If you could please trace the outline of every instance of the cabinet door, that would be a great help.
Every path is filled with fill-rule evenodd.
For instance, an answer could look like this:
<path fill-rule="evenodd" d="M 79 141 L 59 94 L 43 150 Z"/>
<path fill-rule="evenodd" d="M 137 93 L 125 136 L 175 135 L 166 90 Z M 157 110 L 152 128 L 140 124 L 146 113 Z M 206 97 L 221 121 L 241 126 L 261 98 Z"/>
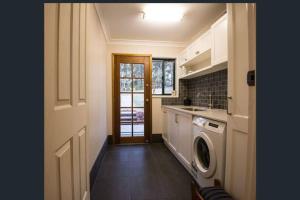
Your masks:
<path fill-rule="evenodd" d="M 165 141 L 168 142 L 168 115 L 166 110 L 163 110 L 163 132 L 162 136 Z"/>
<path fill-rule="evenodd" d="M 176 138 L 177 140 L 177 125 L 178 127 L 177 119 L 177 115 L 173 112 L 168 111 L 167 114 L 167 118 L 168 124 L 167 122 L 168 126 L 167 124 L 168 133 L 167 133 L 169 137 L 169 144 L 173 149 L 174 150 L 176 151 L 177 142 Z"/>
<path fill-rule="evenodd" d="M 188 61 L 188 50 L 187 49 L 183 51 L 179 56 L 179 60 L 180 66 L 181 66 Z"/>
<path fill-rule="evenodd" d="M 178 136 L 177 142 L 178 140 L 177 146 L 178 152 L 183 160 L 184 160 L 185 164 L 189 166 L 191 162 L 192 146 L 192 116 L 190 115 L 178 115 L 177 119 L 178 121 L 178 131 L 177 138 Z"/>
<path fill-rule="evenodd" d="M 211 48 L 211 34 L 210 30 L 205 33 L 191 45 L 189 53 L 189 59 L 191 59 L 203 53 Z"/>
<path fill-rule="evenodd" d="M 212 25 L 211 29 L 212 33 L 212 50 L 211 55 L 212 61 L 212 65 L 214 65 L 227 61 L 227 51 L 228 53 L 227 45 L 228 41 L 227 34 L 227 25 L 228 27 L 227 18 L 227 14 L 226 14 L 220 18 L 216 23 Z"/>

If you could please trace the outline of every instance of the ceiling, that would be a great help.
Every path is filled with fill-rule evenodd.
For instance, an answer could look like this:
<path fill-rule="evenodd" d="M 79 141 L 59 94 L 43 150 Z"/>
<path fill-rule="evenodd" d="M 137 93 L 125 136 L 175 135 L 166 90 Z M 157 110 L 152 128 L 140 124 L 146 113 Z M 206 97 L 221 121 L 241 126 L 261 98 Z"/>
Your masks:
<path fill-rule="evenodd" d="M 149 5 L 153 6 L 153 4 L 145 3 L 96 3 L 97 12 L 101 22 L 106 38 L 108 42 L 119 41 L 146 41 L 171 43 L 181 45 L 188 43 L 191 39 L 195 38 L 198 34 L 209 26 L 225 11 L 226 7 L 225 3 L 179 3 L 159 4 L 159 6 L 165 7 L 166 10 L 172 6 L 179 7 L 183 10 L 184 15 L 181 21 L 176 23 L 155 23 L 142 20 L 140 13 Z"/>

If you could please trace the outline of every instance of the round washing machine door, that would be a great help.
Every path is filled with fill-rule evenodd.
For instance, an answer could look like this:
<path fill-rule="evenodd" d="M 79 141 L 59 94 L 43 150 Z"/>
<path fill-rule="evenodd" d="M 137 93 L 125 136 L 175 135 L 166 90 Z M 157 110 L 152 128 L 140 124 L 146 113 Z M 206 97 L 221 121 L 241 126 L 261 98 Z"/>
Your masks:
<path fill-rule="evenodd" d="M 207 134 L 203 132 L 201 132 L 194 140 L 194 160 L 199 171 L 203 176 L 207 178 L 212 176 L 214 174 L 216 167 L 216 157 L 214 149 L 213 144 Z"/>

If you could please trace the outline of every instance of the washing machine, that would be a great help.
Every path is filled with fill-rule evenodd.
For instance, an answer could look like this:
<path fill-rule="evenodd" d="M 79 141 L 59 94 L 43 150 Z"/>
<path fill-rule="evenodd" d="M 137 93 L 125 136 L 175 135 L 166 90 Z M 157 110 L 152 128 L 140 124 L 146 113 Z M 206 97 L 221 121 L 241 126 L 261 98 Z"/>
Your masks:
<path fill-rule="evenodd" d="M 193 118 L 193 148 L 192 155 L 193 153 L 192 168 L 191 172 L 194 178 L 198 184 L 202 187 L 208 187 L 216 185 L 224 186 L 225 173 L 225 169 L 226 133 L 226 123 L 216 121 L 197 116 Z"/>

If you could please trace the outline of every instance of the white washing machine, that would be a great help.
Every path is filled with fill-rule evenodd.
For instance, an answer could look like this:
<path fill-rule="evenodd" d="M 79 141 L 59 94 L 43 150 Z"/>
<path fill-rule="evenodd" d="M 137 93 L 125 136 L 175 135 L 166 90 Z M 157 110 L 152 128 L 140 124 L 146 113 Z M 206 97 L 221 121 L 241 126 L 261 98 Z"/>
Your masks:
<path fill-rule="evenodd" d="M 197 182 L 201 187 L 207 187 L 211 186 L 218 185 L 224 186 L 225 172 L 226 131 L 226 123 L 216 121 L 200 117 L 193 117 L 193 137 L 194 135 L 193 143 L 193 147 L 192 174 Z"/>

